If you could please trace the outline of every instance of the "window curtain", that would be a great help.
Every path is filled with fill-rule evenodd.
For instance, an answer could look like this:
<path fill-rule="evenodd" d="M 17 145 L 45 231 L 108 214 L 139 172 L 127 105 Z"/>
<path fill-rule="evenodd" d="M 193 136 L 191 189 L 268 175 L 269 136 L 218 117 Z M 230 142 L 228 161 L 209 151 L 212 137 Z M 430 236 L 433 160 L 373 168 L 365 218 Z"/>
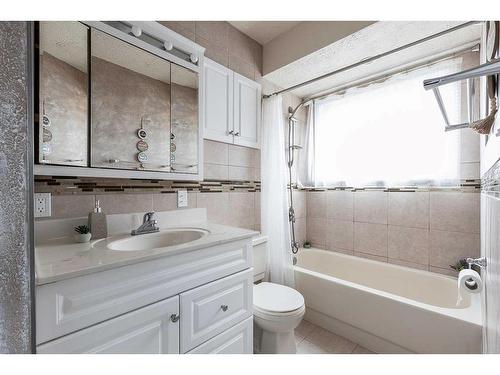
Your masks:
<path fill-rule="evenodd" d="M 460 184 L 460 131 L 445 132 L 443 119 L 432 92 L 424 90 L 422 83 L 424 79 L 448 74 L 461 70 L 462 57 L 456 57 L 394 76 L 382 82 L 374 83 L 362 88 L 351 88 L 341 94 L 315 101 L 313 106 L 309 106 L 308 120 L 305 131 L 305 148 L 302 168 L 311 169 L 300 174 L 301 182 L 308 186 L 322 187 L 344 186 L 349 187 L 360 187 L 381 186 L 385 187 L 418 186 L 452 186 Z M 441 90 L 451 123 L 465 122 L 465 97 L 460 83 L 443 86 Z"/>
<path fill-rule="evenodd" d="M 302 148 L 298 153 L 298 164 L 297 166 L 298 170 L 297 183 L 300 188 L 315 186 L 315 169 L 314 160 L 315 154 L 314 141 L 315 137 L 314 132 L 314 105 L 312 101 L 305 105 L 307 110 L 306 115 L 306 121 L 302 136 L 303 143 Z"/>
<path fill-rule="evenodd" d="M 285 136 L 282 95 L 269 97 L 263 101 L 263 119 L 261 153 L 261 232 L 268 237 L 268 255 L 267 259 L 269 276 L 271 282 L 293 287 L 294 281 L 291 247 L 290 230 L 288 219 L 287 178 L 287 168 L 285 151 Z"/>

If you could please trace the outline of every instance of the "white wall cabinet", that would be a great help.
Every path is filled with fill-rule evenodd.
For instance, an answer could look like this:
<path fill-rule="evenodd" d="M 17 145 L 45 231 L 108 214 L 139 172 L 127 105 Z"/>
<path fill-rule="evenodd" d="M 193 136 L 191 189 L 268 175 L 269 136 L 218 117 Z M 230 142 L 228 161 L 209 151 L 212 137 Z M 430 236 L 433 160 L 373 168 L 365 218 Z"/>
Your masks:
<path fill-rule="evenodd" d="M 232 135 L 233 125 L 233 76 L 232 71 L 221 65 L 216 63 L 211 60 L 206 59 L 204 68 L 205 90 L 205 121 L 204 138 L 229 143 L 233 143 L 234 136 Z"/>
<path fill-rule="evenodd" d="M 204 68 L 205 86 L 205 101 L 204 138 L 217 141 L 255 148 L 260 148 L 261 104 L 261 85 L 209 59 L 205 59 Z"/>

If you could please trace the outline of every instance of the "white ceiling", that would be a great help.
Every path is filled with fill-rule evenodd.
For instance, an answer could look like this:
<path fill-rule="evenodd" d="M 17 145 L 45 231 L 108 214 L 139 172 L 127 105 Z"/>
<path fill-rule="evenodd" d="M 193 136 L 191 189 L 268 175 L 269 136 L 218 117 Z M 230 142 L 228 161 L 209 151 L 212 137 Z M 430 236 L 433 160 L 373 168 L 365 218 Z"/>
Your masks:
<path fill-rule="evenodd" d="M 242 32 L 258 42 L 262 45 L 267 43 L 279 35 L 289 30 L 300 23 L 300 21 L 229 21 L 229 23 Z"/>
<path fill-rule="evenodd" d="M 338 69 L 390 50 L 447 29 L 462 23 L 449 21 L 444 22 L 424 21 L 413 22 L 393 21 L 377 22 L 330 45 L 295 61 L 264 76 L 265 79 L 282 88 L 287 88 Z M 346 71 L 291 91 L 294 94 L 302 98 L 324 92 L 334 88 L 343 86 L 364 78 L 377 75 L 429 57 L 480 39 L 481 25 L 474 25 L 454 32 L 372 62 Z"/>

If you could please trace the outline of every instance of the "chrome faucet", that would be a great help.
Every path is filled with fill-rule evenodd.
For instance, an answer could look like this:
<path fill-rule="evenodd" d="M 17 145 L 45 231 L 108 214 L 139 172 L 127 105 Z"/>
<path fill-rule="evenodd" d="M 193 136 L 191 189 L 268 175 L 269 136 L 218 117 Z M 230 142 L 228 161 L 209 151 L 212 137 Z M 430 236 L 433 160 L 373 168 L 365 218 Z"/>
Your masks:
<path fill-rule="evenodd" d="M 141 226 L 140 226 L 136 229 L 132 230 L 131 235 L 138 235 L 157 232 L 159 231 L 159 227 L 157 225 L 157 221 L 153 219 L 154 212 L 149 212 L 145 214 L 144 213 L 143 222 Z"/>

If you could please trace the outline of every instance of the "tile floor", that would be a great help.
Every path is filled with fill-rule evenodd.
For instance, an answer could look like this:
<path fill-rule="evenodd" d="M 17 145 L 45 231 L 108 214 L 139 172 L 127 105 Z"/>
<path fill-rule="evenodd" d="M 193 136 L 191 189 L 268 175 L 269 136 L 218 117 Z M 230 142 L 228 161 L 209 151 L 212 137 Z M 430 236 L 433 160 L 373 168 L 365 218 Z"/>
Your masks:
<path fill-rule="evenodd" d="M 303 320 L 299 326 L 295 331 L 295 335 L 297 346 L 297 354 L 375 354 L 375 353 L 365 348 L 342 337 L 328 331 L 307 321 Z"/>

